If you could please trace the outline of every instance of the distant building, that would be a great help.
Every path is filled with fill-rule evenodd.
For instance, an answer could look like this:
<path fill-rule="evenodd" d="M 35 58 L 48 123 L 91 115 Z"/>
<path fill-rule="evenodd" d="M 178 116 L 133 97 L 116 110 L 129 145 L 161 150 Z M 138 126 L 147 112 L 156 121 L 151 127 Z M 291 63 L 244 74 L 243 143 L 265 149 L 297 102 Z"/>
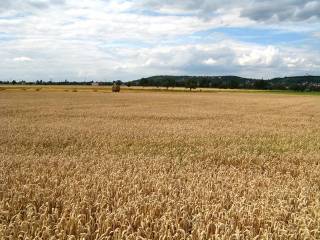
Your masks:
<path fill-rule="evenodd" d="M 99 86 L 100 85 L 99 82 L 92 82 L 92 86 Z"/>

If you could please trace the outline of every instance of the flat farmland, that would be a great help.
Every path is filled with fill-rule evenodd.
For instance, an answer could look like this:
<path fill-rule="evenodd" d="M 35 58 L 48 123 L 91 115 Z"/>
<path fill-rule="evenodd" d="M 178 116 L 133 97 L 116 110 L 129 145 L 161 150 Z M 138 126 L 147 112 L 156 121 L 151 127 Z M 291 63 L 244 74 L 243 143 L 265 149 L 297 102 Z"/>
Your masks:
<path fill-rule="evenodd" d="M 210 93 L 166 92 L 126 92 L 117 94 L 97 92 L 0 91 L 0 239 L 206 239 L 320 239 L 320 97 L 261 93 L 214 92 Z"/>

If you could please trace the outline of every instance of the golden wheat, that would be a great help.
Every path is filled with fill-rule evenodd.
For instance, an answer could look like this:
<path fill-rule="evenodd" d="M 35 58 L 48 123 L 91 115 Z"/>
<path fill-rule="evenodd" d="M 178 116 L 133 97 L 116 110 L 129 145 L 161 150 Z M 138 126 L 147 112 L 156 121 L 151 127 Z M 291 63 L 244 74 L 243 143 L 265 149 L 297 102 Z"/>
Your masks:
<path fill-rule="evenodd" d="M 106 94 L 98 92 L 11 92 L 1 91 L 0 96 L 0 162 L 1 166 L 0 187 L 0 239 L 233 239 L 320 239 L 320 98 L 315 96 L 297 96 L 239 93 L 138 93 Z"/>

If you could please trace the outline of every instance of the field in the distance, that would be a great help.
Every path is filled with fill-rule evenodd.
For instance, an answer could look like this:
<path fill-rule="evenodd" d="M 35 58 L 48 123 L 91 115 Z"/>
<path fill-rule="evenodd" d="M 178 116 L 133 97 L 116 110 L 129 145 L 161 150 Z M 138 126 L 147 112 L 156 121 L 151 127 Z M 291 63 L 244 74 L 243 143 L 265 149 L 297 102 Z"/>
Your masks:
<path fill-rule="evenodd" d="M 59 91 L 5 91 L 0 91 L 0 239 L 253 239 L 320 239 L 320 97 L 273 94 L 243 93 L 162 93 L 152 92 L 109 94 L 90 91 L 67 92 Z"/>
<path fill-rule="evenodd" d="M 14 92 L 18 91 L 31 92 L 90 92 L 109 93 L 112 92 L 111 86 L 102 86 L 80 85 L 8 85 L 0 84 L 0 92 L 6 91 L 7 92 Z M 235 93 L 267 93 L 278 94 L 301 95 L 320 95 L 320 92 L 314 91 L 306 92 L 287 90 L 268 90 L 246 89 L 233 89 L 211 88 L 197 88 L 191 90 L 191 92 L 212 93 L 230 92 Z M 130 86 L 132 87 L 125 86 L 121 86 L 121 92 L 131 93 L 150 92 L 174 92 L 179 93 L 186 92 L 190 92 L 189 88 L 181 87 L 173 87 L 165 88 L 167 87 Z"/>

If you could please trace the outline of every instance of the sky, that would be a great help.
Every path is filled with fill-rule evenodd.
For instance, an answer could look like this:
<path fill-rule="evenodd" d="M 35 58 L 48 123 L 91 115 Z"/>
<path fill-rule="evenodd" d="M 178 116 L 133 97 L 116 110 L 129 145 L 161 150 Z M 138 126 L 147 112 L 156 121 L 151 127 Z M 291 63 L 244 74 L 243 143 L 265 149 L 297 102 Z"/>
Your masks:
<path fill-rule="evenodd" d="M 320 75 L 320 0 L 157 0 L 0 0 L 0 80 L 22 80 L 33 81 L 37 80 L 70 81 L 106 81 L 121 80 L 126 81 L 156 75 L 235 75 L 247 77 L 268 79 L 274 77 L 280 77 L 298 75 Z"/>

